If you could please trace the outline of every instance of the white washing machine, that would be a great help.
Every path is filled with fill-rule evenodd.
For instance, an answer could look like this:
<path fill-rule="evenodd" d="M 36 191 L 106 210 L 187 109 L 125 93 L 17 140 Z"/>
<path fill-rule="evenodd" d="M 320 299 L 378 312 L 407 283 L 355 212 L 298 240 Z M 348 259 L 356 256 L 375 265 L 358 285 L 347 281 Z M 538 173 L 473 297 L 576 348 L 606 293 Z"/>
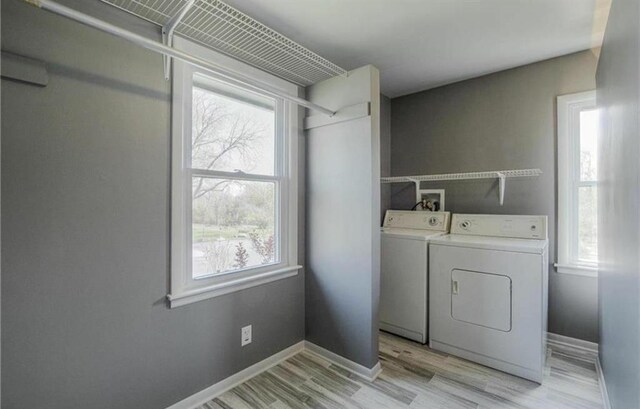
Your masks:
<path fill-rule="evenodd" d="M 428 243 L 431 238 L 448 233 L 450 221 L 450 212 L 407 211 L 387 210 L 381 233 L 381 261 L 380 304 L 379 309 L 381 329 L 422 343 L 427 343 L 428 315 Z"/>
<path fill-rule="evenodd" d="M 543 377 L 546 352 L 548 277 L 548 263 L 547 216 L 478 215 L 454 214 L 452 218 L 451 235 L 433 238 L 430 244 L 430 347 L 458 356 L 540 383 Z"/>

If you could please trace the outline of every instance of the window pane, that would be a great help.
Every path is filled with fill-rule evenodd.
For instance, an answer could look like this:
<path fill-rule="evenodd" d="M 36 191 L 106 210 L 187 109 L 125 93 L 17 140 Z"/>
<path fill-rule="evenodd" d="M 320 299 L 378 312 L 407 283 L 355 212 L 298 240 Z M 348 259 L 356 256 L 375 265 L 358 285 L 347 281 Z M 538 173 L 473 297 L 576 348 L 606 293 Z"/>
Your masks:
<path fill-rule="evenodd" d="M 196 278 L 278 262 L 278 245 L 275 230 L 275 182 L 242 181 L 194 177 L 192 181 L 193 200 L 192 205 L 192 276 Z"/>
<path fill-rule="evenodd" d="M 590 110 L 585 110 L 580 112 L 580 181 L 593 181 L 597 180 L 597 137 L 599 125 L 598 116 L 598 111 L 594 109 Z"/>
<path fill-rule="evenodd" d="M 216 93 L 204 88 L 193 87 L 192 137 L 192 168 L 232 172 L 238 170 L 248 173 L 274 175 L 275 133 L 274 100 L 248 93 L 240 94 L 236 90 L 233 97 L 227 92 Z"/>
<path fill-rule="evenodd" d="M 578 188 L 579 190 L 578 230 L 578 255 L 579 261 L 588 262 L 597 262 L 597 186 L 583 186 Z"/>

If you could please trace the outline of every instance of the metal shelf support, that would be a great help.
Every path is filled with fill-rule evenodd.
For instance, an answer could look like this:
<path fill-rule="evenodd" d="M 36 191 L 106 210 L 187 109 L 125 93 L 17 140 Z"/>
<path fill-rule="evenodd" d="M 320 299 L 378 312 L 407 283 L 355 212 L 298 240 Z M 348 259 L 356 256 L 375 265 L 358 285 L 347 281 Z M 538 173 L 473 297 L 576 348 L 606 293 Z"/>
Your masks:
<path fill-rule="evenodd" d="M 177 26 L 182 20 L 195 3 L 196 0 L 188 0 L 184 7 L 162 27 L 162 38 L 163 44 L 169 47 L 173 47 L 173 39 L 175 30 Z M 165 80 L 170 80 L 171 64 L 171 57 L 163 53 L 163 59 Z"/>
<path fill-rule="evenodd" d="M 499 186 L 498 185 L 499 191 L 499 195 L 500 205 L 501 207 L 504 203 L 504 198 L 505 190 L 506 176 L 501 172 L 496 172 L 496 174 L 498 178 Z"/>
<path fill-rule="evenodd" d="M 128 41 L 146 49 L 183 61 L 194 66 L 223 77 L 231 83 L 246 86 L 258 90 L 264 91 L 288 101 L 332 117 L 335 111 L 282 91 L 281 89 L 228 68 L 213 61 L 206 60 L 150 39 L 70 8 L 51 0 L 23 0 L 24 2 L 67 18 Z"/>
<path fill-rule="evenodd" d="M 175 33 L 187 39 L 205 46 L 301 86 L 308 86 L 339 75 L 348 75 L 348 71 L 315 53 L 221 0 L 197 0 L 175 28 Z M 162 27 L 167 25 L 182 9 L 189 0 L 101 0 L 105 3 L 123 10 Z M 35 2 L 39 0 L 25 0 Z"/>

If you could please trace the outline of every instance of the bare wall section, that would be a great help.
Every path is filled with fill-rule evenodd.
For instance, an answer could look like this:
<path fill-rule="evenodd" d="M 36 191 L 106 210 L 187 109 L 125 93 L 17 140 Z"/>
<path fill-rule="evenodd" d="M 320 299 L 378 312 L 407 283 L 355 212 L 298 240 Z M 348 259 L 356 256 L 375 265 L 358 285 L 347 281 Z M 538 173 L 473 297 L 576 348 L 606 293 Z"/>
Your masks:
<path fill-rule="evenodd" d="M 365 66 L 344 76 L 333 78 L 307 88 L 307 98 L 313 102 L 335 110 L 364 102 L 371 102 L 371 115 L 366 117 L 307 130 L 306 223 L 307 252 L 306 257 L 306 339 L 311 342 L 368 368 L 373 368 L 378 361 L 377 355 L 379 279 L 380 159 L 380 118 L 379 73 L 373 66 Z"/>
<path fill-rule="evenodd" d="M 447 173 L 526 168 L 541 168 L 544 174 L 536 178 L 508 179 L 504 206 L 499 205 L 497 183 L 492 180 L 480 180 L 422 184 L 422 188 L 446 188 L 446 210 L 461 213 L 540 214 L 549 216 L 550 266 L 549 330 L 555 333 L 596 342 L 598 338 L 597 317 L 597 282 L 595 278 L 575 276 L 556 273 L 552 265 L 555 259 L 556 243 L 556 109 L 555 100 L 558 95 L 595 89 L 596 58 L 589 50 L 461 82 L 427 91 L 392 99 L 391 176 L 419 174 Z M 410 209 L 415 203 L 414 184 L 395 184 L 392 189 L 392 209 Z"/>

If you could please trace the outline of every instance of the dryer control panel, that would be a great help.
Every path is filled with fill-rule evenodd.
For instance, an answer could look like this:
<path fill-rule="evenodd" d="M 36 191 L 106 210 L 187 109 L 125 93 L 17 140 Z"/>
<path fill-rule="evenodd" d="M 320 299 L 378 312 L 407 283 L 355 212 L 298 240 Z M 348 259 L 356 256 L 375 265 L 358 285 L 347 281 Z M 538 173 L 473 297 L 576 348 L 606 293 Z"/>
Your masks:
<path fill-rule="evenodd" d="M 392 228 L 413 229 L 439 231 L 447 232 L 449 230 L 450 222 L 450 212 L 437 212 L 415 211 L 391 210 L 387 210 L 385 216 L 383 227 L 386 228 Z"/>
<path fill-rule="evenodd" d="M 452 234 L 472 235 L 529 239 L 538 239 L 542 240 L 547 239 L 548 231 L 547 220 L 547 216 L 504 215 L 453 214 L 451 229 Z"/>

